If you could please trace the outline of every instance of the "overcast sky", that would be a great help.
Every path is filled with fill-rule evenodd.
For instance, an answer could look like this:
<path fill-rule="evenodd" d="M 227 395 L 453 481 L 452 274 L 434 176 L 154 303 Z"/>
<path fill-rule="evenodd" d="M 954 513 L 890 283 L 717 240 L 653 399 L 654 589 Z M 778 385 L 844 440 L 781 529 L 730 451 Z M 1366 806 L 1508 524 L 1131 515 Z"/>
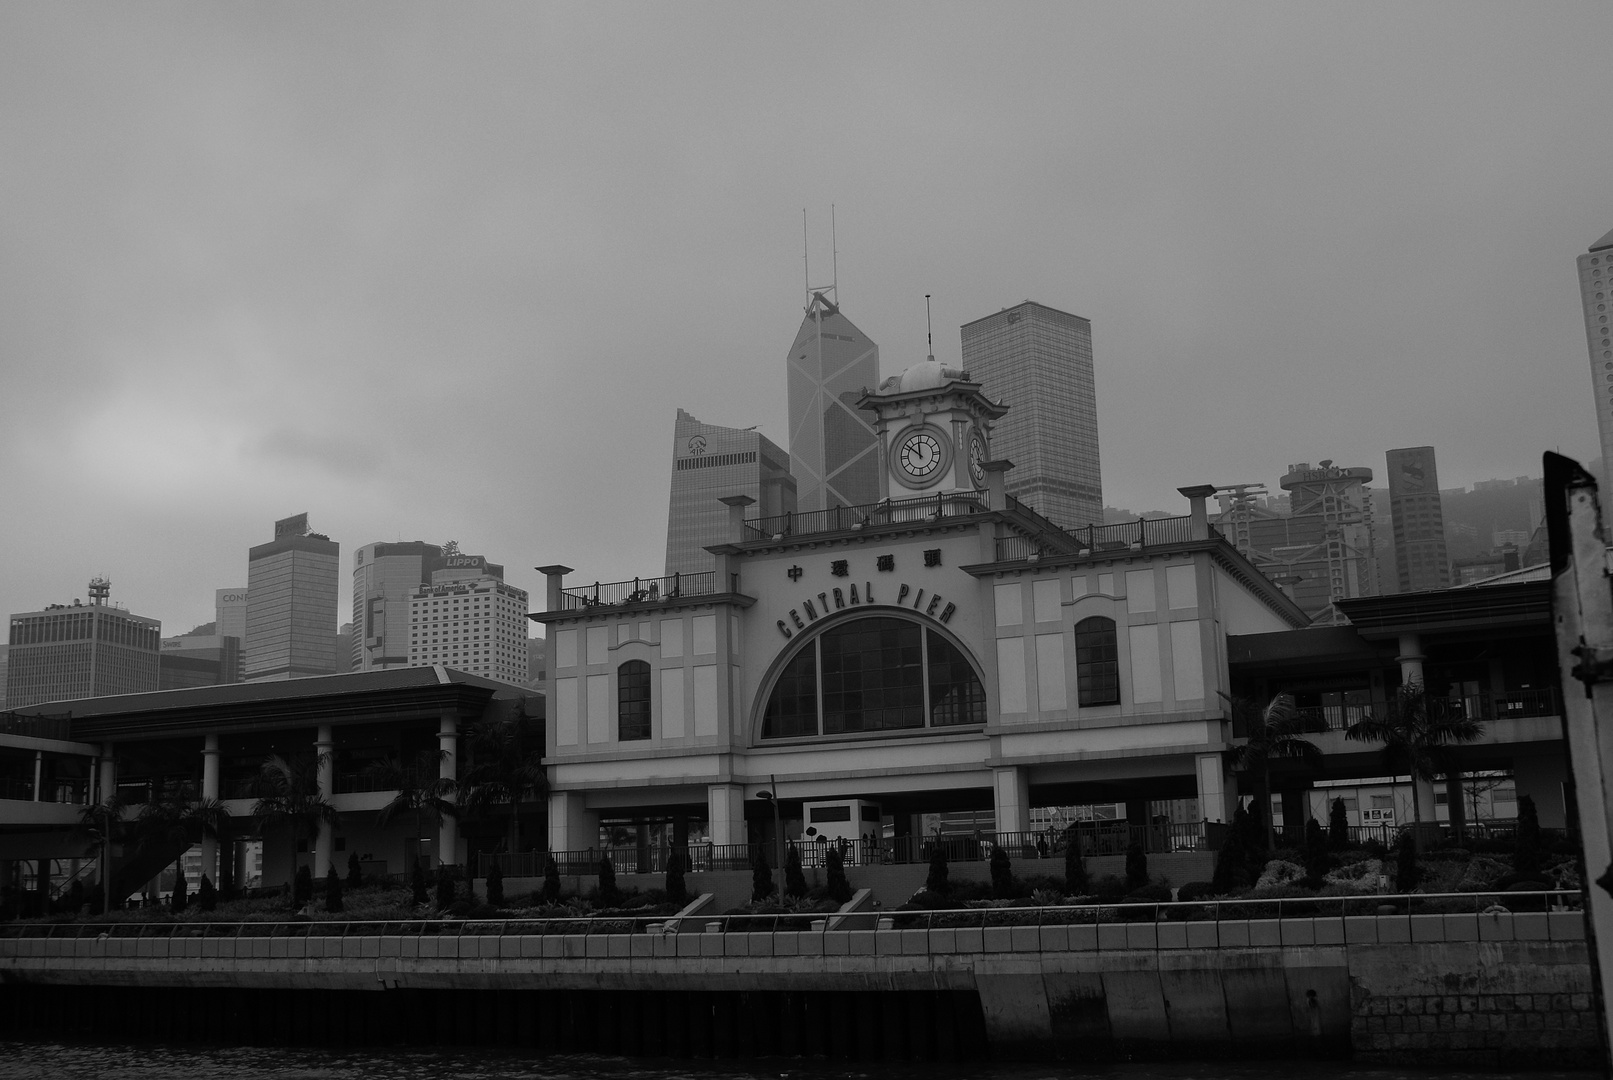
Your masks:
<path fill-rule="evenodd" d="M 0 609 L 19 612 L 82 596 L 92 574 L 111 576 L 115 600 L 179 633 L 212 618 L 213 589 L 246 584 L 246 551 L 296 511 L 341 544 L 345 620 L 354 547 L 376 540 L 450 540 L 495 560 L 542 605 L 537 565 L 563 561 L 587 582 L 661 573 L 675 409 L 786 441 L 784 361 L 803 309 L 802 208 L 810 210 L 813 284 L 830 278 L 829 207 L 836 206 L 842 310 L 878 343 L 886 375 L 924 357 L 924 293 L 933 294 L 937 357 L 958 362 L 958 325 L 1028 298 L 1092 319 L 1105 502 L 1185 513 L 1179 485 L 1276 480 L 1288 464 L 1325 458 L 1382 472 L 1385 448 L 1433 443 L 1443 486 L 1539 472 L 1541 450 L 1599 454 L 1573 259 L 1613 225 L 1612 5 L 1586 4 L 432 4 L 0 4 Z"/>

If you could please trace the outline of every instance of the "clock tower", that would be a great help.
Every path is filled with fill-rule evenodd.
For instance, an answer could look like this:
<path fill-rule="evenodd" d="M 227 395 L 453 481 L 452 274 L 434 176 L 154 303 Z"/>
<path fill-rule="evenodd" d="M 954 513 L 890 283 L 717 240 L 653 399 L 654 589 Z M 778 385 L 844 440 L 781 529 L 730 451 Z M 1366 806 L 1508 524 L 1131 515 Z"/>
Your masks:
<path fill-rule="evenodd" d="M 880 455 L 881 496 L 894 499 L 985 490 L 986 484 L 985 462 L 991 460 L 990 437 L 993 423 L 1007 413 L 1007 407 L 992 403 L 965 371 L 941 364 L 930 357 L 883 381 L 876 392 L 865 394 L 858 407 L 873 414 Z"/>

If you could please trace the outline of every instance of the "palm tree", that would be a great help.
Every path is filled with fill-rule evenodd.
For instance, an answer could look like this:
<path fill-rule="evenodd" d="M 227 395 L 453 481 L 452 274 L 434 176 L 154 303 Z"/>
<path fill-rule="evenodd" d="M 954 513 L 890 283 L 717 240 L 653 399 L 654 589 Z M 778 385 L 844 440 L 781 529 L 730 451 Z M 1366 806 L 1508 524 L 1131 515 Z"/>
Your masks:
<path fill-rule="evenodd" d="M 1474 741 L 1483 733 L 1483 723 L 1468 716 L 1463 709 L 1430 708 L 1430 700 L 1422 681 L 1413 680 L 1402 685 L 1383 719 L 1368 715 L 1345 730 L 1345 737 L 1353 741 L 1382 743 L 1389 768 L 1396 773 L 1404 772 L 1412 776 L 1412 796 L 1414 823 L 1413 845 L 1415 851 L 1421 843 L 1421 817 L 1417 783 L 1419 779 L 1432 782 L 1440 770 L 1453 768 L 1452 749 L 1456 744 Z"/>
<path fill-rule="evenodd" d="M 423 830 L 425 816 L 429 814 L 440 827 L 445 817 L 458 815 L 459 808 L 451 799 L 458 787 L 455 780 L 438 776 L 441 762 L 449 756 L 447 751 L 421 749 L 407 767 L 397 756 L 377 761 L 365 770 L 365 775 L 377 785 L 378 790 L 392 790 L 396 792 L 392 800 L 377 813 L 377 821 L 382 828 L 388 827 L 400 814 L 412 813 L 415 817 L 415 835 L 418 840 Z"/>
<path fill-rule="evenodd" d="M 102 912 L 110 910 L 111 875 L 110 870 L 110 850 L 112 843 L 119 839 L 125 831 L 123 819 L 125 804 L 121 797 L 115 793 L 100 803 L 87 806 L 81 811 L 79 829 L 92 843 L 100 846 L 99 873 L 103 897 Z"/>
<path fill-rule="evenodd" d="M 290 827 L 294 843 L 298 841 L 314 839 L 322 826 L 335 827 L 339 821 L 339 814 L 320 791 L 319 772 L 330 757 L 329 752 L 322 754 L 305 753 L 289 758 L 273 755 L 264 761 L 254 782 L 254 791 L 258 797 L 251 811 L 261 829 L 286 825 Z"/>
<path fill-rule="evenodd" d="M 227 827 L 229 813 L 220 800 L 199 797 L 190 783 L 179 780 L 168 780 L 159 786 L 149 801 L 143 805 L 135 821 L 135 832 L 142 846 L 165 846 L 187 848 L 200 836 L 220 837 Z"/>
<path fill-rule="evenodd" d="M 524 700 L 516 700 L 514 711 L 478 724 L 470 734 L 470 747 L 473 766 L 466 772 L 464 808 L 473 813 L 489 814 L 495 806 L 508 804 L 511 818 L 508 849 L 512 854 L 520 850 L 520 817 L 522 804 L 529 800 L 542 800 L 548 793 L 548 777 L 543 761 L 543 731 L 525 713 Z"/>
<path fill-rule="evenodd" d="M 1260 792 L 1264 803 L 1268 850 L 1276 850 L 1276 840 L 1273 815 L 1270 811 L 1271 794 L 1270 766 L 1272 759 L 1295 759 L 1317 764 L 1323 756 L 1321 749 L 1301 736 L 1327 730 L 1325 722 L 1314 714 L 1297 708 L 1292 693 L 1278 692 L 1263 709 L 1247 698 L 1235 699 L 1222 695 L 1246 733 L 1245 741 L 1231 752 L 1234 766 L 1239 772 L 1260 776 Z"/>

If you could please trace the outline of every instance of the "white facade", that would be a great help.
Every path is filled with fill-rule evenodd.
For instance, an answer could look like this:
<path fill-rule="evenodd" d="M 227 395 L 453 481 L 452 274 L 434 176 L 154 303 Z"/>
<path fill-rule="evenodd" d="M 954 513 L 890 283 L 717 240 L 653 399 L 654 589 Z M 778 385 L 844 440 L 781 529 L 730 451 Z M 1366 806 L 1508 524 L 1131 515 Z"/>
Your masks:
<path fill-rule="evenodd" d="M 516 685 L 525 685 L 528 680 L 527 614 L 528 593 L 491 576 L 446 581 L 418 588 L 409 595 L 409 666 L 441 666 Z"/>

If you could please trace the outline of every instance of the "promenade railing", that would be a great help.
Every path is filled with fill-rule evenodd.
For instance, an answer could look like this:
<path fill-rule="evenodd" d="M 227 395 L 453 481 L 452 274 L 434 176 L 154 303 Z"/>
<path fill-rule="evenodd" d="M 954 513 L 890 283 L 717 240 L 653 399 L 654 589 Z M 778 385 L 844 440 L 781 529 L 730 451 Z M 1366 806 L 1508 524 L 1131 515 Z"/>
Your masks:
<path fill-rule="evenodd" d="M 682 597 L 713 595 L 716 591 L 715 572 L 710 571 L 697 573 L 680 573 L 658 578 L 636 578 L 608 583 L 595 582 L 591 585 L 561 589 L 560 610 L 583 610 L 603 606 L 621 606 L 658 603 Z"/>
<path fill-rule="evenodd" d="M 734 955 L 750 955 L 744 934 L 890 930 L 949 931 L 1095 926 L 1099 929 L 1091 945 L 1096 951 L 1288 944 L 1283 933 L 1268 941 L 1255 940 L 1254 924 L 1298 920 L 1316 941 L 1323 934 L 1343 945 L 1349 939 L 1346 920 L 1394 920 L 1431 916 L 1448 926 L 1450 918 L 1500 921 L 1521 916 L 1562 915 L 1576 925 L 1582 917 L 1583 894 L 1576 890 L 1225 899 L 1192 901 L 1005 906 L 999 901 L 958 909 L 715 915 L 629 915 L 613 913 L 534 918 L 365 920 L 333 917 L 279 922 L 21 921 L 0 924 L 0 940 L 231 938 L 308 938 L 571 936 L 702 933 L 734 938 Z M 976 951 L 1020 951 L 1010 940 L 994 945 L 988 936 Z M 1522 936 L 1545 938 L 1552 934 L 1551 924 L 1529 927 Z M 922 952 L 958 952 L 956 948 L 935 949 L 934 934 L 925 935 Z M 1158 928 L 1184 924 L 1189 933 L 1163 934 Z M 1478 925 L 1471 939 L 1458 927 L 1458 940 L 1483 940 Z M 360 959 L 364 952 L 353 940 L 351 956 Z M 1409 926 L 1404 941 L 1420 940 Z M 1578 928 L 1562 925 L 1569 937 Z"/>
<path fill-rule="evenodd" d="M 915 523 L 978 514 L 988 509 L 984 493 L 962 492 L 906 499 L 891 499 L 876 503 L 836 507 L 821 511 L 795 512 L 748 520 L 744 524 L 744 535 L 747 540 L 767 540 L 775 537 L 796 536 L 860 529 L 866 526 L 895 523 Z"/>
<path fill-rule="evenodd" d="M 1083 856 L 1124 855 L 1132 844 L 1138 844 L 1146 854 L 1219 851 L 1227 826 L 1216 822 L 1133 824 L 1119 822 L 1080 822 L 1063 829 L 1001 833 L 953 834 L 839 841 L 792 840 L 804 867 L 824 867 L 831 847 L 840 851 L 847 866 L 927 864 L 939 847 L 949 861 L 985 861 L 1001 846 L 1013 860 L 1044 858 L 1062 859 L 1071 840 L 1079 843 Z M 483 878 L 495 863 L 505 877 L 541 877 L 551 853 L 562 875 L 595 875 L 606 858 L 615 873 L 665 873 L 674 851 L 682 853 L 685 873 L 751 869 L 758 855 L 771 867 L 776 868 L 777 852 L 773 843 L 721 845 L 693 843 L 683 847 L 622 845 L 552 852 L 483 853 L 478 856 L 477 875 Z"/>

